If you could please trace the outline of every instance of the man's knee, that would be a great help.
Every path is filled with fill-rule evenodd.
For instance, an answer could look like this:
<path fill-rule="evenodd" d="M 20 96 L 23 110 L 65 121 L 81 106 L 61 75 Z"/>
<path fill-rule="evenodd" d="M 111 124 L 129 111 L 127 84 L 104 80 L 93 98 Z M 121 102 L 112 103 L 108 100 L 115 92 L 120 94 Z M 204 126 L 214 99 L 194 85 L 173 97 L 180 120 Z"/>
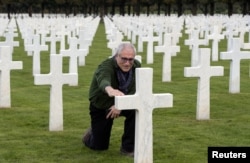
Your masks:
<path fill-rule="evenodd" d="M 109 145 L 103 141 L 97 142 L 99 141 L 95 141 L 93 135 L 92 130 L 90 127 L 85 133 L 83 136 L 82 141 L 85 146 L 93 150 L 107 150 Z"/>

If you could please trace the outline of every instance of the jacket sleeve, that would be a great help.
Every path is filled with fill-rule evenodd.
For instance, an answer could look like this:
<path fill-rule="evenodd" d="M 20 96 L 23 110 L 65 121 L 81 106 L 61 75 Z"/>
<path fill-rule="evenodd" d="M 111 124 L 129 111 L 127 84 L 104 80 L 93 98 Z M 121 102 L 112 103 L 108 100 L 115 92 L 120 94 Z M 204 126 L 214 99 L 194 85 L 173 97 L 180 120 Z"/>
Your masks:
<path fill-rule="evenodd" d="M 96 80 L 98 84 L 99 89 L 103 91 L 104 93 L 105 91 L 105 87 L 107 86 L 111 86 L 112 75 L 114 75 L 113 72 L 112 67 L 111 65 L 104 62 L 103 64 L 99 66 L 98 70 L 96 72 Z"/>

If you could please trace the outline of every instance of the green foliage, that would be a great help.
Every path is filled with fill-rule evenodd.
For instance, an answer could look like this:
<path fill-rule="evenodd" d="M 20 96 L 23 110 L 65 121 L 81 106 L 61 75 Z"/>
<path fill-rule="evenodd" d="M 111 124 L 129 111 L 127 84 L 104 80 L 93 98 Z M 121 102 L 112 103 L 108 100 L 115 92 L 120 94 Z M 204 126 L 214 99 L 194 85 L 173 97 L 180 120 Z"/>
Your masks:
<path fill-rule="evenodd" d="M 98 29 L 86 60 L 86 65 L 79 68 L 79 85 L 74 87 L 65 85 L 63 89 L 64 131 L 58 132 L 48 132 L 49 99 L 50 93 L 49 86 L 38 86 L 34 85 L 34 78 L 32 75 L 32 58 L 24 52 L 23 42 L 19 36 L 20 47 L 14 49 L 13 60 L 23 61 L 23 70 L 13 70 L 11 73 L 11 108 L 0 109 L 0 162 L 32 162 L 36 163 L 51 162 L 61 162 L 66 163 L 79 162 L 99 163 L 97 162 L 110 163 L 124 163 L 133 162 L 132 158 L 123 156 L 119 154 L 120 141 L 123 130 L 123 118 L 118 118 L 114 122 L 109 150 L 103 152 L 90 150 L 81 144 L 82 133 L 90 126 L 90 121 L 88 107 L 88 91 L 93 72 L 98 64 L 104 59 L 111 55 L 111 50 L 107 48 L 107 42 L 104 29 L 104 24 L 101 23 Z M 250 138 L 249 126 L 250 120 L 249 100 L 250 96 L 249 87 L 249 61 L 241 61 L 241 93 L 235 94 L 228 93 L 229 73 L 229 61 L 220 61 L 210 63 L 213 65 L 221 65 L 225 67 L 224 76 L 211 78 L 210 106 L 211 110 L 211 119 L 206 121 L 196 121 L 197 78 L 184 78 L 184 67 L 190 67 L 190 58 L 191 52 L 188 47 L 182 44 L 187 37 L 183 32 L 183 36 L 180 41 L 181 48 L 181 52 L 172 58 L 172 82 L 161 82 L 162 64 L 162 54 L 158 53 L 154 54 L 154 64 L 147 65 L 145 61 L 146 44 L 144 44 L 145 51 L 139 54 L 143 57 L 143 67 L 153 67 L 153 93 L 172 93 L 174 97 L 174 104 L 173 108 L 155 109 L 153 113 L 153 140 L 154 162 L 159 163 L 169 162 L 170 163 L 203 163 L 207 162 L 207 146 L 250 146 Z M 49 54 L 44 52 L 41 56 L 42 73 L 49 73 Z M 226 47 L 226 41 L 222 40 L 219 46 L 221 50 L 225 51 Z M 68 60 L 64 60 L 64 66 L 65 72 L 68 67 Z"/>

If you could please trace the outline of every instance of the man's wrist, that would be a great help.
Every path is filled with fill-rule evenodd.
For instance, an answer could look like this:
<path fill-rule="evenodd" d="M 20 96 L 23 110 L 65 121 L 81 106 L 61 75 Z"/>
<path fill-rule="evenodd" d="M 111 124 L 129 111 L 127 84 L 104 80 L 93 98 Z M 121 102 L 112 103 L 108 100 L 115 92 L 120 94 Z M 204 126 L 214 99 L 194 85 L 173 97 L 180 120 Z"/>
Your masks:
<path fill-rule="evenodd" d="M 110 92 L 114 89 L 110 86 L 106 86 L 105 89 L 106 93 L 109 94 L 110 94 Z"/>

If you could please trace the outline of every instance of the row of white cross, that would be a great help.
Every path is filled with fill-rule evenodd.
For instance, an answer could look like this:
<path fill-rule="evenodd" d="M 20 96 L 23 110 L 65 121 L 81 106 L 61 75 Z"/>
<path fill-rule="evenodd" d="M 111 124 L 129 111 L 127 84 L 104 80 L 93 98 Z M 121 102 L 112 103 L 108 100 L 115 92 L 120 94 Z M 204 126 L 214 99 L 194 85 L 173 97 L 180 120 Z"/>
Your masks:
<path fill-rule="evenodd" d="M 33 56 L 33 66 L 32 74 L 34 77 L 34 85 L 51 85 L 50 100 L 50 106 L 49 131 L 59 131 L 63 130 L 63 112 L 62 89 L 63 84 L 69 84 L 70 86 L 74 86 L 78 85 L 78 66 L 85 66 L 85 56 L 87 55 L 95 33 L 99 24 L 100 19 L 99 17 L 93 18 L 89 16 L 86 20 L 82 18 L 76 23 L 74 19 L 60 19 L 60 24 L 68 27 L 66 31 L 63 32 L 60 30 L 55 31 L 54 29 L 50 30 L 52 25 L 57 28 L 54 23 L 59 20 L 55 19 L 44 22 L 47 26 L 42 27 L 38 26 L 37 22 L 41 23 L 42 19 L 40 21 L 36 19 L 32 20 L 28 19 L 17 19 L 16 21 L 20 29 L 21 34 L 24 41 L 25 50 L 28 56 Z M 17 37 L 17 27 L 14 19 L 12 19 L 4 31 L 5 41 L 0 42 L 0 69 L 1 73 L 0 92 L 0 108 L 7 108 L 11 107 L 10 90 L 10 70 L 15 69 L 22 69 L 22 61 L 12 61 L 13 48 L 19 46 L 19 42 L 14 41 L 14 38 Z M 50 65 L 50 74 L 41 74 L 40 69 L 41 69 L 40 62 L 40 51 L 48 51 L 49 47 L 50 47 Z M 62 73 L 62 57 L 69 57 L 69 73 Z M 60 39 L 61 46 L 58 53 L 56 50 L 56 42 Z M 70 28 L 66 25 L 68 24 L 75 22 L 75 27 Z M 72 33 L 67 36 L 69 42 L 63 41 L 67 33 Z M 45 31 L 47 29 L 46 35 L 41 34 L 41 31 Z M 68 49 L 63 48 L 62 44 L 67 45 Z"/>
<path fill-rule="evenodd" d="M 245 59 L 249 59 L 250 37 L 246 40 L 244 36 L 250 33 L 250 21 L 249 17 L 243 17 L 240 15 L 229 17 L 225 16 L 217 17 L 194 17 L 176 18 L 174 22 L 173 17 L 148 17 L 144 21 L 144 18 L 140 19 L 137 17 L 125 16 L 127 17 L 115 16 L 113 19 L 113 26 L 125 34 L 127 34 L 127 38 L 129 39 L 131 35 L 136 35 L 138 39 L 137 44 L 139 48 L 140 40 L 147 41 L 147 59 L 146 64 L 153 64 L 153 53 L 159 52 L 163 53 L 162 81 L 171 82 L 171 56 L 175 56 L 180 50 L 180 46 L 176 46 L 181 35 L 180 32 L 182 30 L 190 36 L 184 41 L 185 45 L 189 46 L 191 51 L 191 67 L 197 66 L 200 62 L 200 56 L 203 55 L 199 53 L 200 46 L 207 47 L 211 46 L 212 51 L 211 56 L 211 61 L 226 60 L 231 60 L 231 65 L 237 68 L 230 68 L 230 80 L 229 93 L 240 93 L 240 75 L 239 77 L 240 60 Z M 219 44 L 220 40 L 227 38 L 227 51 L 223 52 L 219 50 Z M 137 35 L 138 33 L 142 30 L 148 31 L 142 35 Z M 177 24 L 178 33 L 173 27 L 176 23 Z M 161 22 L 163 27 L 160 29 L 158 22 Z M 185 21 L 185 29 L 183 25 L 183 18 Z M 159 35 L 165 35 L 161 42 L 161 38 L 163 38 Z M 227 58 L 225 54 L 230 54 Z M 209 46 L 211 39 L 212 45 Z M 115 41 L 119 42 L 122 40 L 117 40 Z M 220 52 L 220 58 L 218 57 Z"/>

